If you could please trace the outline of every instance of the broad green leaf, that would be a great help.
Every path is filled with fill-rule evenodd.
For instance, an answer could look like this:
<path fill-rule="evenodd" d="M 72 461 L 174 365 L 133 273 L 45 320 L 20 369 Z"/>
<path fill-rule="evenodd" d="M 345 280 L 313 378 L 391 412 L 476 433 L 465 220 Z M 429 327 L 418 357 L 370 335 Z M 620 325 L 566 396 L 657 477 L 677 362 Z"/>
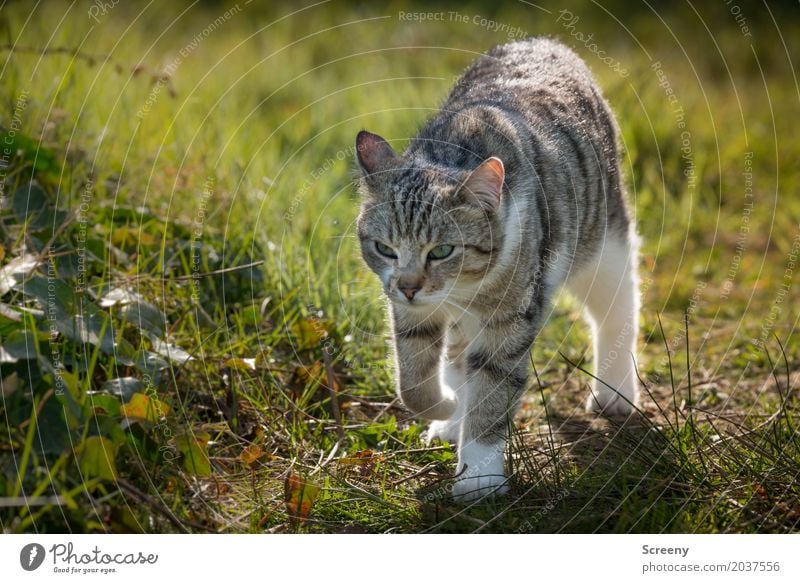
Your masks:
<path fill-rule="evenodd" d="M 12 364 L 20 360 L 27 360 L 36 359 L 38 354 L 35 333 L 28 330 L 16 330 L 7 337 L 0 346 L 0 364 Z"/>
<path fill-rule="evenodd" d="M 17 219 L 20 223 L 24 223 L 30 220 L 45 210 L 47 206 L 47 195 L 43 189 L 37 184 L 33 182 L 23 186 L 15 191 L 12 196 L 12 208 Z"/>
<path fill-rule="evenodd" d="M 195 359 L 187 351 L 173 344 L 161 340 L 157 338 L 152 338 L 152 348 L 155 353 L 165 357 L 178 365 L 182 365 L 189 361 Z"/>
<path fill-rule="evenodd" d="M 55 176 L 60 173 L 60 166 L 54 153 L 49 149 L 42 147 L 40 141 L 31 138 L 19 131 L 12 133 L 5 129 L 0 129 L 0 140 L 8 150 L 19 156 L 26 162 L 33 165 L 36 171 Z"/>
<path fill-rule="evenodd" d="M 210 440 L 210 435 L 202 432 L 178 436 L 175 441 L 178 449 L 184 456 L 183 464 L 185 470 L 189 473 L 197 476 L 206 477 L 211 475 L 211 467 L 207 452 L 208 441 Z"/>
<path fill-rule="evenodd" d="M 78 402 L 83 399 L 78 393 L 77 380 L 77 376 L 69 373 L 61 368 L 56 368 L 46 355 L 41 355 L 37 358 L 37 362 L 45 378 L 49 378 L 50 383 L 55 387 L 55 397 L 62 407 L 64 408 L 65 416 L 69 426 L 74 429 L 78 427 L 83 420 L 82 416 L 83 412 L 81 404 Z"/>
<path fill-rule="evenodd" d="M 121 288 L 114 288 L 103 294 L 98 303 L 100 307 L 106 308 L 118 305 L 126 305 L 139 300 L 142 298 L 135 292 L 126 288 Z"/>
<path fill-rule="evenodd" d="M 115 451 L 113 443 L 109 439 L 99 436 L 90 436 L 85 439 L 80 446 L 79 461 L 79 465 L 84 479 L 88 479 L 98 477 L 104 479 L 115 481 L 117 476 L 117 470 L 115 462 Z"/>
<path fill-rule="evenodd" d="M 53 381 L 57 394 L 61 391 L 68 391 L 74 400 L 79 403 L 83 401 L 83 396 L 77 374 L 66 370 L 62 369 L 54 369 L 53 375 L 54 375 Z"/>
<path fill-rule="evenodd" d="M 121 407 L 120 400 L 109 394 L 101 394 L 90 395 L 85 403 L 87 418 L 101 415 L 112 416 L 119 416 Z"/>
<path fill-rule="evenodd" d="M 56 209 L 48 203 L 48 196 L 42 188 L 36 183 L 30 183 L 14 191 L 12 206 L 18 222 L 26 224 L 29 232 L 50 228 L 50 230 L 62 224 L 69 215 L 64 211 Z"/>
<path fill-rule="evenodd" d="M 142 372 L 150 376 L 152 380 L 152 384 L 158 386 L 161 373 L 170 366 L 163 358 L 152 352 L 143 350 L 137 352 L 133 361 L 134 366 Z"/>
<path fill-rule="evenodd" d="M 97 346 L 105 353 L 113 356 L 121 363 L 127 366 L 134 365 L 135 349 L 124 339 L 116 340 L 110 316 L 86 299 L 78 296 L 72 288 L 61 280 L 36 276 L 28 281 L 14 286 L 21 292 L 37 299 L 45 313 L 45 318 L 53 324 L 55 329 L 72 341 L 82 344 L 91 344 Z"/>
<path fill-rule="evenodd" d="M 124 402 L 128 402 L 134 393 L 141 392 L 142 384 L 139 379 L 132 377 L 122 377 L 108 380 L 104 382 L 100 389 L 101 392 L 105 392 L 120 398 Z"/>
<path fill-rule="evenodd" d="M 80 434 L 74 431 L 64 416 L 68 414 L 66 409 L 57 399 L 47 399 L 37 417 L 37 435 L 34 442 L 41 448 L 42 453 L 49 455 L 60 454 L 65 451 L 70 451 L 75 440 L 80 440 Z"/>
<path fill-rule="evenodd" d="M 158 336 L 165 335 L 167 320 L 165 315 L 157 308 L 151 304 L 141 300 L 132 302 L 124 306 L 121 312 L 122 317 L 128 322 L 142 329 L 152 333 Z"/>

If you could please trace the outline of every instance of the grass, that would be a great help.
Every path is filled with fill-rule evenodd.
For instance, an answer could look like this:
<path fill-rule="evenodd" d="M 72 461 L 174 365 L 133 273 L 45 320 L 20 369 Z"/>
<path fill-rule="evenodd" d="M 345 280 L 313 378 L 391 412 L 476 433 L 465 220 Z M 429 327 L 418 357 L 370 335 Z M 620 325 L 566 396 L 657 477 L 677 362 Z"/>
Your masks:
<path fill-rule="evenodd" d="M 445 13 L 442 21 L 410 21 L 414 5 L 357 6 L 336 1 L 299 7 L 170 3 L 146 10 L 123 2 L 103 13 L 89 12 L 93 4 L 14 4 L 0 8 L 2 130 L 13 146 L 1 165 L 4 198 L 0 214 L 0 372 L 4 426 L 0 443 L 0 526 L 8 532 L 788 532 L 800 524 L 796 270 L 800 232 L 800 143 L 792 131 L 800 96 L 792 55 L 797 53 L 796 7 L 779 3 L 744 9 L 748 37 L 725 4 L 651 9 L 618 3 L 573 2 L 559 10 L 473 4 L 422 8 Z M 626 154 L 625 171 L 643 243 L 640 375 L 646 394 L 640 415 L 620 425 L 581 413 L 590 367 L 589 335 L 573 302 L 560 296 L 531 356 L 536 371 L 511 435 L 512 496 L 470 508 L 452 504 L 448 496 L 456 455 L 447 445 L 424 446 L 418 425 L 393 397 L 381 292 L 360 258 L 352 231 L 358 203 L 351 187 L 353 138 L 365 126 L 401 144 L 435 111 L 456 76 L 478 53 L 516 33 L 502 25 L 559 37 L 579 51 L 593 69 L 619 119 Z M 596 50 L 623 64 L 626 77 L 602 62 Z"/>

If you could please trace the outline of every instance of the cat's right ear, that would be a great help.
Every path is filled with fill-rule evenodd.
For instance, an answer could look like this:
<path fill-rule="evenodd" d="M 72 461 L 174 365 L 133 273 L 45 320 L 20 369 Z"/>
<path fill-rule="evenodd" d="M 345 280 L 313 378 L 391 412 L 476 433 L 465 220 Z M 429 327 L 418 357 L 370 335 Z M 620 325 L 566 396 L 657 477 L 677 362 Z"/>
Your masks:
<path fill-rule="evenodd" d="M 385 139 L 378 135 L 363 130 L 358 133 L 356 140 L 356 152 L 359 165 L 365 178 L 373 177 L 383 171 L 387 170 L 396 165 L 400 159 Z"/>
<path fill-rule="evenodd" d="M 467 201 L 488 212 L 495 212 L 499 206 L 502 194 L 505 177 L 505 169 L 502 161 L 496 157 L 490 157 L 474 169 L 461 186 L 459 192 Z"/>

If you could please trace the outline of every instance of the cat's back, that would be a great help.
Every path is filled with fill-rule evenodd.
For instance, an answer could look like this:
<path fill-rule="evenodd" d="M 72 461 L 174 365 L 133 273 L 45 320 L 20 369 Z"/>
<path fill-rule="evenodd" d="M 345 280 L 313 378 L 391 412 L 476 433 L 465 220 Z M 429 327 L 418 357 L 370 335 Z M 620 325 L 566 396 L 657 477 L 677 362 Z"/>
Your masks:
<path fill-rule="evenodd" d="M 568 99 L 576 91 L 591 91 L 595 84 L 591 74 L 584 62 L 569 48 L 552 38 L 531 38 L 496 46 L 475 60 L 465 71 L 448 96 L 447 103 L 453 108 L 459 105 L 480 100 L 505 101 L 547 96 L 551 99 L 556 98 Z"/>

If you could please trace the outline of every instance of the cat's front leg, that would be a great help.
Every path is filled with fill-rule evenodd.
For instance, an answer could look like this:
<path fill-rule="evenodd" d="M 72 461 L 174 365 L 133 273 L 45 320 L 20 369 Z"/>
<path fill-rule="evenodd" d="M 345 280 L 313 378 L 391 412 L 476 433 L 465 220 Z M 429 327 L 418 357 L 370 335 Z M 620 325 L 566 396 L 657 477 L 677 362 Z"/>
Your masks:
<path fill-rule="evenodd" d="M 457 322 L 452 322 L 448 328 L 446 344 L 446 358 L 443 363 L 442 382 L 444 392 L 452 391 L 457 397 L 458 405 L 454 413 L 447 420 L 438 420 L 431 422 L 424 439 L 428 445 L 435 439 L 457 445 L 466 410 L 466 400 L 465 396 L 467 389 L 466 366 L 466 357 L 469 341 L 465 336 L 461 325 Z"/>
<path fill-rule="evenodd" d="M 432 421 L 425 435 L 425 440 L 428 445 L 435 439 L 457 445 L 465 412 L 465 402 L 466 380 L 463 359 L 454 362 L 449 360 L 444 363 L 443 380 L 443 391 L 448 392 L 452 391 L 456 396 L 458 403 L 456 410 L 448 419 Z"/>
<path fill-rule="evenodd" d="M 441 364 L 447 320 L 434 313 L 424 316 L 394 307 L 392 323 L 394 338 L 398 393 L 405 406 L 421 419 L 445 420 L 451 417 L 457 408 L 457 400 L 454 391 L 441 383 Z"/>
<path fill-rule="evenodd" d="M 509 430 L 519 398 L 527 383 L 528 375 L 528 355 L 534 334 L 514 330 L 492 329 L 488 327 L 481 334 L 480 340 L 474 343 L 467 357 L 467 378 L 465 414 L 458 445 L 458 463 L 456 481 L 453 488 L 453 497 L 459 501 L 471 501 L 493 494 L 505 494 L 508 490 L 504 452 Z"/>

